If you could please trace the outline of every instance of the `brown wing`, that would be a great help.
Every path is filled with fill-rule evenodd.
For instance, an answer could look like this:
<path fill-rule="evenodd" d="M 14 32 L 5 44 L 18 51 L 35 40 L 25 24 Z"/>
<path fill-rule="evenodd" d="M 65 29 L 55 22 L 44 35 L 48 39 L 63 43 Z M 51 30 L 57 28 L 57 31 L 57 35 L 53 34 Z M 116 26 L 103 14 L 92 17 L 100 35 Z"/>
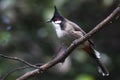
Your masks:
<path fill-rule="evenodd" d="M 79 31 L 82 32 L 83 36 L 84 35 L 87 33 L 76 24 L 70 21 L 69 20 L 69 24 L 71 24 L 75 31 Z M 91 39 L 87 40 L 93 45 L 91 46 L 95 46 L 92 40 Z"/>
<path fill-rule="evenodd" d="M 76 24 L 70 21 L 69 20 L 69 25 L 70 23 L 75 30 L 76 31 L 81 31 L 83 34 L 84 35 L 87 33 Z"/>

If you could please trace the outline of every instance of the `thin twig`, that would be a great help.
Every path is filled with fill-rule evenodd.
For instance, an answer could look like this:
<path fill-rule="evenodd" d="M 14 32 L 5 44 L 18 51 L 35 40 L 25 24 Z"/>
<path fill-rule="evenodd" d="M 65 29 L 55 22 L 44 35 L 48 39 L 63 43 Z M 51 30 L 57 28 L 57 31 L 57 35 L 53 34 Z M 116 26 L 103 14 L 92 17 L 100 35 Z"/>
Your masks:
<path fill-rule="evenodd" d="M 31 64 L 24 60 L 17 57 L 12 57 L 1 54 L 0 53 L 0 57 L 7 59 L 14 60 L 21 62 L 31 67 L 39 69 L 40 68 L 36 66 Z"/>
<path fill-rule="evenodd" d="M 25 67 L 20 67 L 12 70 L 5 74 L 2 78 L 2 80 L 6 80 L 9 75 L 14 72 L 22 69 L 22 70 L 30 67 L 31 66 L 23 66 Z"/>
<path fill-rule="evenodd" d="M 6 80 L 8 76 L 15 72 L 16 71 L 23 70 L 27 68 L 32 68 L 29 66 L 22 66 L 24 67 L 19 67 L 8 72 L 0 79 L 2 80 Z M 34 65 L 38 66 L 41 66 L 43 64 L 39 63 Z"/>
<path fill-rule="evenodd" d="M 28 72 L 23 75 L 20 77 L 15 80 L 25 80 L 32 76 L 33 76 L 37 74 L 41 71 L 44 71 L 50 68 L 60 62 L 62 62 L 60 61 L 66 58 L 66 57 L 70 55 L 73 50 L 79 46 L 77 45 L 79 45 L 90 38 L 91 37 L 102 28 L 108 23 L 111 21 L 112 21 L 112 20 L 120 11 L 120 6 L 118 6 L 107 18 L 102 21 L 96 26 L 94 27 L 96 28 L 94 28 L 88 33 L 83 37 L 74 41 L 67 49 L 67 50 L 61 53 L 63 54 L 56 57 L 52 60 L 45 64 L 41 66 L 40 65 L 40 69 L 36 69 Z"/>

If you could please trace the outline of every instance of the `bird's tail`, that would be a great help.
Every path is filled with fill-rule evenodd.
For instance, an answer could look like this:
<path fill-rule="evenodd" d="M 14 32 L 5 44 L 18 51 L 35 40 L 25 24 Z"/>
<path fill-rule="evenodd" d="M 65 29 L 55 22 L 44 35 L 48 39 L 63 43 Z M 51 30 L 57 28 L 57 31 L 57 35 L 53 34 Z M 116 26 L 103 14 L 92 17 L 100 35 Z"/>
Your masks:
<path fill-rule="evenodd" d="M 91 49 L 90 54 L 90 55 L 94 60 L 98 67 L 98 71 L 104 76 L 108 76 L 109 74 L 108 70 L 107 69 L 104 64 L 100 61 L 100 53 L 94 49 Z"/>

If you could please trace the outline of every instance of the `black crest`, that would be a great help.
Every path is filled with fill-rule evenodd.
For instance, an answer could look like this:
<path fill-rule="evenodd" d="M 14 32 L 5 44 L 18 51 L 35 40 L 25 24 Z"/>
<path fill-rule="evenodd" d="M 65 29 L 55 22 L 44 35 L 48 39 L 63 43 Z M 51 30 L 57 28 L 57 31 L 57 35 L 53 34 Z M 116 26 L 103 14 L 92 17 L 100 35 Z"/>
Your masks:
<path fill-rule="evenodd" d="M 54 7 L 54 14 L 52 18 L 51 18 L 49 22 L 54 21 L 60 20 L 63 21 L 63 18 L 59 13 L 55 5 Z"/>

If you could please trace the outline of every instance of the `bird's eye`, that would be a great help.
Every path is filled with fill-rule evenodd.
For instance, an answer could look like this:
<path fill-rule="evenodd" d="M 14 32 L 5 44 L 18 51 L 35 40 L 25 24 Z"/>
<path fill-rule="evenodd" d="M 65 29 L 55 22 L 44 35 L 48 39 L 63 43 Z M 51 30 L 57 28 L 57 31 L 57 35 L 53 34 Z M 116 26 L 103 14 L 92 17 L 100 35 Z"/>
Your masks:
<path fill-rule="evenodd" d="M 59 19 L 57 18 L 55 18 L 55 21 L 59 21 Z"/>

